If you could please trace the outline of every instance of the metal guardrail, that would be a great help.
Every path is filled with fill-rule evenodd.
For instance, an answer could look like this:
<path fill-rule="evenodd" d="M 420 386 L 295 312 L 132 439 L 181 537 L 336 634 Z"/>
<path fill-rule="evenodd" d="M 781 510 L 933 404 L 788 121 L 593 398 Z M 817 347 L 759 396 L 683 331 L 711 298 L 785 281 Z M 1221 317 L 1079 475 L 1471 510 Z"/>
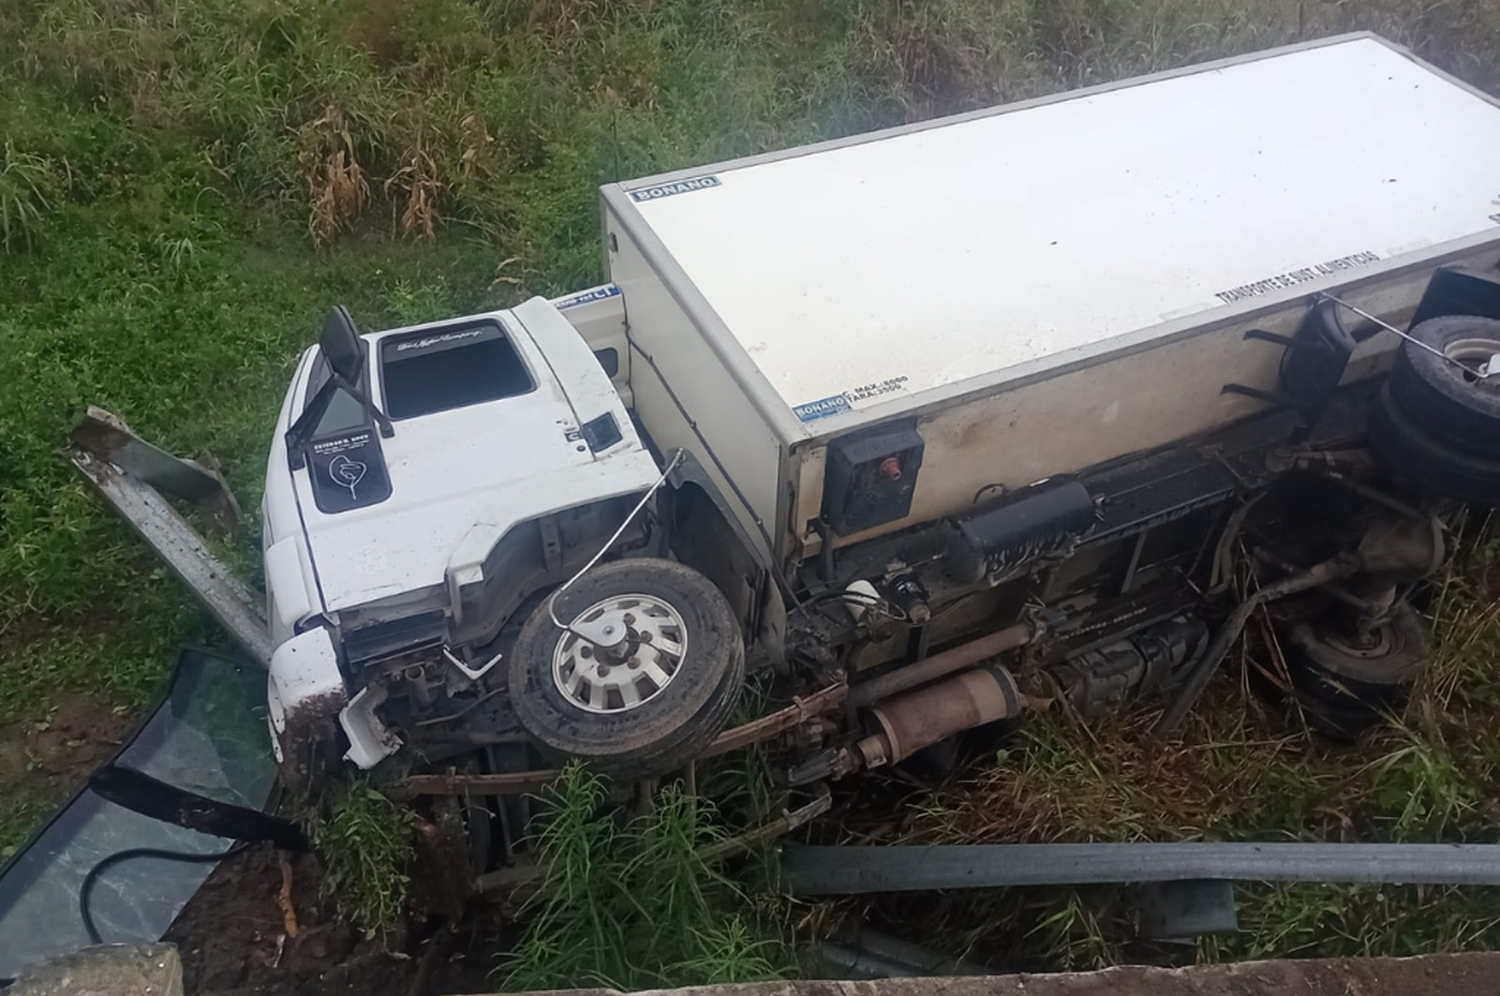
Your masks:
<path fill-rule="evenodd" d="M 238 521 L 238 508 L 232 494 L 217 473 L 193 461 L 180 459 L 134 435 L 118 417 L 93 406 L 72 436 L 71 461 L 148 544 L 257 664 L 268 669 L 273 649 L 264 610 L 264 599 L 239 580 L 209 549 L 200 534 L 163 498 L 162 491 L 202 504 L 214 521 L 231 528 Z"/>
<path fill-rule="evenodd" d="M 1117 843 L 899 846 L 784 846 L 783 867 L 787 889 L 798 895 L 847 895 L 881 892 L 1071 884 L 1138 883 L 1211 880 L 1476 885 L 1500 885 L 1500 844 L 1442 844 L 1174 842 L 1170 843 Z"/>

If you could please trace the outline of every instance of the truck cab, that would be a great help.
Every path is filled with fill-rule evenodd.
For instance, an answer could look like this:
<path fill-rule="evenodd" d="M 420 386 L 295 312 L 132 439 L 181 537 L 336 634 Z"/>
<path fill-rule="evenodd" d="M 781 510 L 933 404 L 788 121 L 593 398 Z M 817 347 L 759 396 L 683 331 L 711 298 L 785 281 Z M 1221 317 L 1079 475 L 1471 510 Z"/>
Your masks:
<path fill-rule="evenodd" d="M 486 649 L 523 601 L 595 552 L 588 543 L 616 528 L 623 510 L 660 477 L 600 359 L 553 303 L 538 298 L 509 310 L 360 336 L 342 308 L 330 315 L 319 343 L 304 352 L 282 406 L 267 472 L 263 533 L 270 620 L 277 651 L 270 682 L 271 713 L 278 744 L 309 709 L 326 719 L 336 704 L 353 762 L 368 767 L 395 749 L 398 740 L 376 717 L 370 702 L 385 693 L 374 677 L 397 670 L 437 683 L 478 680 L 496 660 Z"/>

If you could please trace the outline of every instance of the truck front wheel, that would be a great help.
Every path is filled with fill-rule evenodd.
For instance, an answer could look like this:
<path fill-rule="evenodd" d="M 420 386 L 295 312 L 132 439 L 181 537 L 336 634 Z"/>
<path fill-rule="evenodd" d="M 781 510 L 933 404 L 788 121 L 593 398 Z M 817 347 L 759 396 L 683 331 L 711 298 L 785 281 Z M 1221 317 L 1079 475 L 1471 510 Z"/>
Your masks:
<path fill-rule="evenodd" d="M 690 762 L 725 726 L 744 685 L 745 653 L 740 628 L 721 592 L 702 575 L 676 562 L 641 557 L 602 565 L 588 572 L 555 598 L 551 613 L 570 630 L 554 626 L 546 601 L 534 611 L 520 632 L 508 668 L 509 691 L 516 713 L 528 733 L 554 755 L 583 758 L 614 779 L 632 781 L 663 774 Z M 599 646 L 572 630 L 607 627 L 625 637 L 613 646 Z"/>

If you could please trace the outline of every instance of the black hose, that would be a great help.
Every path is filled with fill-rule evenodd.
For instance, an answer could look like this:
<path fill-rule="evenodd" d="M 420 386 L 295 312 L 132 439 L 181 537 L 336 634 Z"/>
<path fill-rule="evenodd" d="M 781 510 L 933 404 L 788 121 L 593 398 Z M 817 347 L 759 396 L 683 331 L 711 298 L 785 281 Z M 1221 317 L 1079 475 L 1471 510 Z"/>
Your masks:
<path fill-rule="evenodd" d="M 92 944 L 104 943 L 94 922 L 90 908 L 90 897 L 98 878 L 111 867 L 126 860 L 137 858 L 151 858 L 188 863 L 200 863 L 218 861 L 243 851 L 249 844 L 241 842 L 233 845 L 221 852 L 203 853 L 180 852 L 153 848 L 134 848 L 118 852 L 103 859 L 93 866 L 83 880 L 79 894 L 79 911 L 86 932 Z"/>

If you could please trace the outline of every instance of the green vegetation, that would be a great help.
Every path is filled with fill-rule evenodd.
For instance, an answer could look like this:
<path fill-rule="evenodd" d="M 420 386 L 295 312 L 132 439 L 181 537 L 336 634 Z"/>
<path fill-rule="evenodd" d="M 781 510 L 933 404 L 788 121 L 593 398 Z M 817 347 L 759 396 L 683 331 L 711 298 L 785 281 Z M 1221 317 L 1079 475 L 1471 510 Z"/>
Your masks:
<path fill-rule="evenodd" d="M 780 937 L 765 936 L 747 917 L 751 903 L 744 892 L 702 857 L 703 848 L 722 837 L 712 804 L 670 784 L 657 794 L 651 811 L 626 823 L 605 805 L 605 785 L 600 779 L 575 762 L 545 795 L 545 822 L 535 845 L 546 873 L 528 908 L 523 938 L 501 969 L 505 991 L 525 991 L 598 985 L 626 991 L 659 987 L 762 980 L 786 976 L 794 967 L 789 948 Z"/>
<path fill-rule="evenodd" d="M 52 210 L 47 197 L 57 185 L 47 160 L 35 155 L 17 151 L 11 141 L 6 141 L 3 160 L 0 164 L 0 247 L 7 251 L 31 246 L 42 225 L 44 213 Z"/>
<path fill-rule="evenodd" d="M 252 514 L 283 383 L 328 306 L 344 302 L 364 326 L 409 322 L 587 285 L 600 277 L 595 188 L 601 182 L 890 125 L 1345 30 L 1376 29 L 1480 87 L 1500 88 L 1500 9 L 1490 0 L 1319 3 L 1300 0 L 423 0 L 0 0 L 0 477 L 0 744 L 12 745 L 60 692 L 93 696 L 101 708 L 144 704 L 181 642 L 221 640 L 166 574 L 74 475 L 58 451 L 86 403 L 101 404 L 176 452 L 215 455 Z M 1048 839 L 1176 834 L 1476 837 L 1494 823 L 1497 685 L 1487 670 L 1500 636 L 1486 614 L 1450 650 L 1408 727 L 1340 752 L 1248 716 L 1228 684 L 1200 712 L 1203 744 L 1156 757 L 1133 745 L 1132 718 L 1089 731 L 1045 723 L 970 786 L 926 797 L 916 822 L 896 830 L 915 839 Z M 1244 915 L 1252 930 L 1203 954 L 1419 949 L 1494 944 L 1493 897 L 1478 890 L 1349 889 L 1266 889 Z M 1097 903 L 1018 893 L 988 907 L 924 909 L 908 923 L 933 926 L 933 939 L 1010 937 L 1044 963 L 1109 961 L 1121 952 Z M 783 954 L 756 946 L 747 925 L 719 914 L 652 948 L 678 979 L 772 974 Z M 583 943 L 635 920 L 589 867 L 566 862 L 607 830 L 576 811 L 574 838 L 545 844 L 565 859 L 555 889 L 596 890 L 598 910 L 589 924 L 564 924 L 551 900 L 538 900 L 537 918 Z M 566 947 L 573 969 L 621 984 L 655 980 L 645 955 Z M 672 855 L 707 831 L 666 803 L 677 824 L 654 824 L 627 846 Z M 326 843 L 393 826 L 358 792 L 348 818 L 330 821 Z M 728 886 L 690 863 L 666 924 Z M 351 887 L 365 924 L 383 924 L 400 899 L 367 884 Z M 0 848 L 20 840 L 50 802 L 31 796 L 0 825 Z M 524 942 L 515 978 L 542 981 L 543 932 Z M 1483 612 L 1484 597 L 1443 601 L 1443 611 Z M 347 843 L 324 852 L 365 859 Z M 361 882 L 358 863 L 338 878 Z"/>
<path fill-rule="evenodd" d="M 311 841 L 324 866 L 323 893 L 338 902 L 341 913 L 352 917 L 367 938 L 386 937 L 404 922 L 410 877 L 409 870 L 414 854 L 413 815 L 409 809 L 391 802 L 364 779 L 355 779 L 334 796 L 313 819 Z"/>

